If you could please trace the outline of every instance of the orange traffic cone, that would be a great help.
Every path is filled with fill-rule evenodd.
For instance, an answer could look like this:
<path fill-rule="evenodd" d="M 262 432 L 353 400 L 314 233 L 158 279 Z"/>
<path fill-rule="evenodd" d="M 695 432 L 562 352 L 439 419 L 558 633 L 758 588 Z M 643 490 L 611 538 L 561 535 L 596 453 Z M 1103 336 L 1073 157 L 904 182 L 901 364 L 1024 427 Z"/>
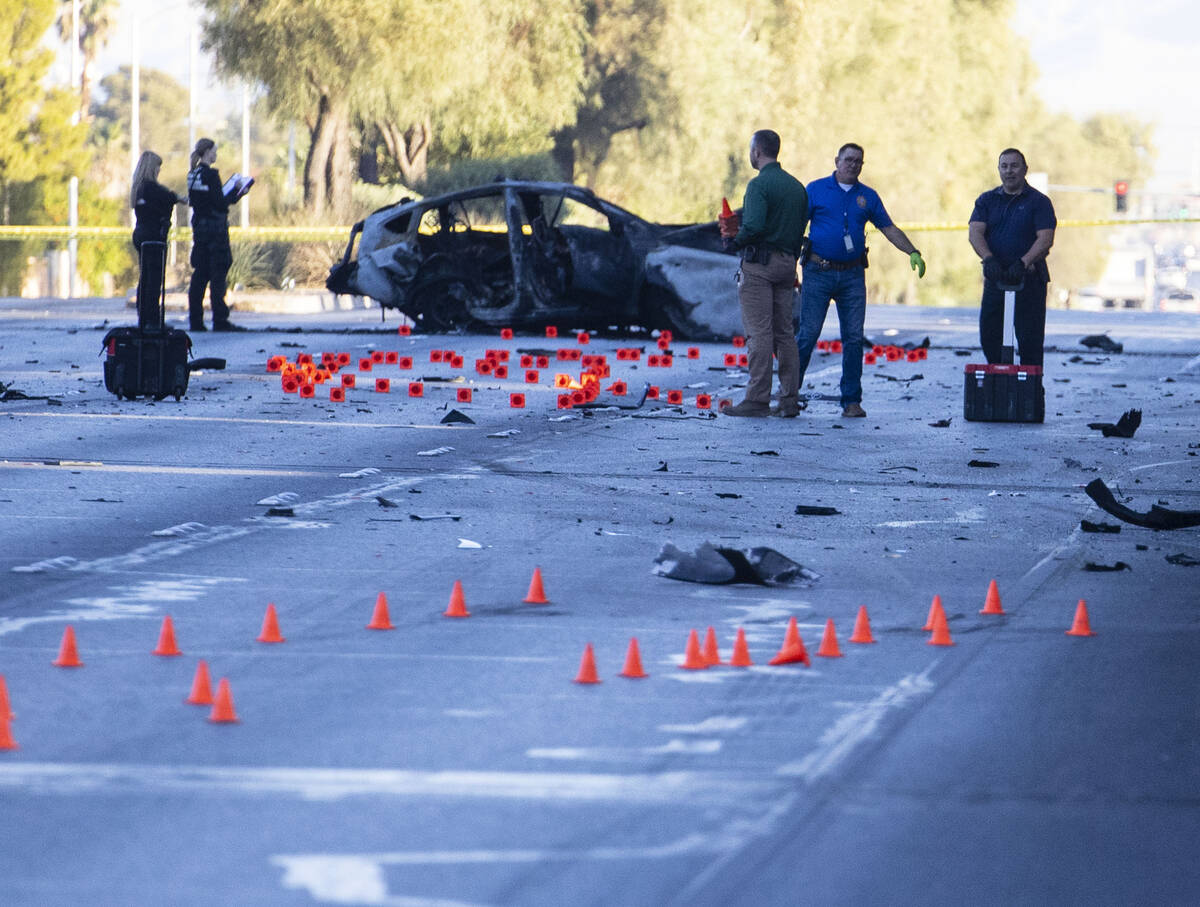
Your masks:
<path fill-rule="evenodd" d="M 626 656 L 624 666 L 620 674 L 625 677 L 632 678 L 644 678 L 648 676 L 643 670 L 637 638 L 631 637 Z"/>
<path fill-rule="evenodd" d="M 83 665 L 78 656 L 75 635 L 72 625 L 69 625 L 65 628 L 61 643 L 59 655 L 52 665 L 62 667 L 81 667 Z"/>
<path fill-rule="evenodd" d="M 996 581 L 992 579 L 987 590 L 984 608 L 978 613 L 990 615 L 1002 615 L 1006 613 L 1003 609 L 999 595 Z"/>
<path fill-rule="evenodd" d="M 10 726 L 10 719 L 0 714 L 0 751 L 9 750 L 15 750 L 19 748 L 12 736 Z"/>
<path fill-rule="evenodd" d="M 260 633 L 256 641 L 264 643 L 281 643 L 285 641 L 280 632 L 275 605 L 269 602 Z"/>
<path fill-rule="evenodd" d="M 235 723 L 239 720 L 235 712 L 231 691 L 228 679 L 223 677 L 219 682 L 215 701 L 208 721 L 215 723 Z"/>
<path fill-rule="evenodd" d="M 214 702 L 208 667 L 205 660 L 199 660 L 197 666 L 190 694 L 186 700 L 186 704 L 203 705 L 210 705 Z"/>
<path fill-rule="evenodd" d="M 708 665 L 719 665 L 721 664 L 717 640 L 714 628 L 710 625 L 707 629 L 702 652 L 703 657 Z"/>
<path fill-rule="evenodd" d="M 871 630 L 868 614 L 865 605 L 860 605 L 852 634 L 849 640 L 852 643 L 875 643 Z"/>
<path fill-rule="evenodd" d="M 723 197 L 722 200 L 721 218 L 727 218 L 733 216 L 734 213 L 729 204 L 727 198 Z"/>
<path fill-rule="evenodd" d="M 690 630 L 685 652 L 685 662 L 678 666 L 683 669 L 695 670 L 706 669 L 710 666 L 702 653 L 699 642 L 698 636 L 695 630 Z"/>
<path fill-rule="evenodd" d="M 167 615 L 163 620 L 157 645 L 152 654 L 160 656 L 178 656 L 183 654 L 177 646 L 171 617 Z"/>
<path fill-rule="evenodd" d="M 937 615 L 940 613 L 944 619 L 945 615 L 940 595 L 934 595 L 926 622 L 922 629 L 923 631 L 928 632 L 933 630 L 936 622 Z"/>
<path fill-rule="evenodd" d="M 1095 635 L 1090 626 L 1089 616 L 1085 600 L 1080 599 L 1077 605 L 1072 626 L 1065 635 L 1082 636 L 1091 636 Z"/>
<path fill-rule="evenodd" d="M 799 633 L 796 619 L 794 615 L 789 621 L 785 635 L 785 639 L 780 651 L 767 663 L 772 666 L 795 663 L 802 663 L 807 666 L 811 666 L 811 661 Z"/>
<path fill-rule="evenodd" d="M 465 618 L 471 616 L 465 605 L 461 581 L 456 580 L 453 587 L 448 606 L 442 616 L 456 618 Z"/>
<path fill-rule="evenodd" d="M 378 595 L 372 617 L 366 628 L 376 630 L 390 630 L 394 628 L 390 621 L 387 599 L 385 593 L 381 591 Z"/>
<path fill-rule="evenodd" d="M 950 646 L 954 645 L 949 632 L 948 622 L 943 610 L 935 618 L 931 637 L 927 642 L 928 645 L 942 646 Z"/>
<path fill-rule="evenodd" d="M 581 684 L 596 684 L 601 682 L 598 676 L 595 663 L 593 647 L 591 643 L 588 643 L 581 658 L 580 667 L 574 682 Z"/>
<path fill-rule="evenodd" d="M 545 595 L 540 568 L 535 567 L 526 597 L 523 600 L 524 603 L 537 604 L 548 604 L 549 602 Z"/>
<path fill-rule="evenodd" d="M 8 693 L 4 675 L 0 675 L 0 720 L 5 719 L 11 719 L 15 717 L 14 713 L 12 712 Z"/>
<path fill-rule="evenodd" d="M 749 653 L 743 627 L 739 628 L 737 632 L 732 654 L 729 665 L 735 667 L 746 667 L 754 665 Z"/>
<path fill-rule="evenodd" d="M 822 657 L 842 657 L 843 653 L 840 651 L 833 619 L 829 618 L 826 623 L 821 643 L 816 654 Z"/>

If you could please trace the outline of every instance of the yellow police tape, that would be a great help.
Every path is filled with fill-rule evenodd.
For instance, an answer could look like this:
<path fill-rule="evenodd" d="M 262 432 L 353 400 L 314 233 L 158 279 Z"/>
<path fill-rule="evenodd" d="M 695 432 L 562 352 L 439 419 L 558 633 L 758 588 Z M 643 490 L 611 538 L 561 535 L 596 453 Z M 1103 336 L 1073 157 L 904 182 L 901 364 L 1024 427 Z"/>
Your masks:
<path fill-rule="evenodd" d="M 347 226 L 317 227 L 293 226 L 264 226 L 246 228 L 230 227 L 231 243 L 250 242 L 344 242 L 348 239 L 351 227 Z M 51 241 L 59 241 L 73 239 L 130 239 L 131 229 L 125 226 L 80 226 L 75 228 L 53 225 L 30 225 L 20 226 L 0 225 L 0 240 L 41 239 Z M 1108 226 L 1127 226 L 1143 224 L 1175 224 L 1200 223 L 1200 217 L 1165 218 L 1062 220 L 1057 224 L 1061 228 Z M 932 223 L 914 222 L 897 224 L 906 232 L 943 232 L 966 231 L 966 223 Z M 191 230 L 187 226 L 174 229 L 171 241 L 188 242 L 191 238 Z M 479 226 L 475 231 L 504 232 L 504 227 Z"/>

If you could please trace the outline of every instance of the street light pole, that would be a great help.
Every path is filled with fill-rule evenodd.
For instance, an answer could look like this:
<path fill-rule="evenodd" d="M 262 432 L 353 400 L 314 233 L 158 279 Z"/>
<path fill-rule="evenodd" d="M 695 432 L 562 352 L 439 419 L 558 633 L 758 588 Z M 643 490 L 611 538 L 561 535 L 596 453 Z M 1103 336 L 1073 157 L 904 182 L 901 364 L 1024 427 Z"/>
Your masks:
<path fill-rule="evenodd" d="M 81 80 L 80 51 L 79 45 L 80 33 L 80 0 L 73 0 L 72 9 L 71 64 L 71 75 L 72 91 L 79 90 L 82 99 L 82 87 L 75 84 Z M 75 298 L 77 290 L 77 273 L 78 241 L 73 231 L 68 238 L 68 265 L 69 275 L 68 298 Z M 78 226 L 78 191 L 79 183 L 78 176 L 72 175 L 69 181 L 69 205 L 68 218 L 69 226 L 73 229 Z M 76 126 L 80 121 L 79 103 L 76 103 L 71 119 L 71 125 Z"/>
<path fill-rule="evenodd" d="M 134 14 L 132 22 L 132 52 L 130 85 L 131 105 L 130 138 L 130 169 L 131 175 L 136 168 L 140 153 L 140 31 L 138 15 Z M 131 226 L 135 223 L 135 216 L 131 208 L 130 217 Z"/>
<path fill-rule="evenodd" d="M 250 174 L 250 114 L 249 85 L 244 83 L 242 95 L 242 174 L 247 178 Z M 249 225 L 249 196 L 247 195 L 241 200 L 240 219 L 240 226 L 246 229 Z"/>

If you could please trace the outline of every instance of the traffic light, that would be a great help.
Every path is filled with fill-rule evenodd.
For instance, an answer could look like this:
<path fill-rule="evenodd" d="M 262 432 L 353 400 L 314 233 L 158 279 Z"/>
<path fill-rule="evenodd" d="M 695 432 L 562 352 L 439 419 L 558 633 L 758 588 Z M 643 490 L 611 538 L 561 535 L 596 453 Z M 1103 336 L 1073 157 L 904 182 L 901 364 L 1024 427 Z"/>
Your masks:
<path fill-rule="evenodd" d="M 1124 180 L 1120 180 L 1115 182 L 1113 186 L 1115 211 L 1119 214 L 1127 211 L 1127 196 L 1129 188 L 1128 182 Z"/>

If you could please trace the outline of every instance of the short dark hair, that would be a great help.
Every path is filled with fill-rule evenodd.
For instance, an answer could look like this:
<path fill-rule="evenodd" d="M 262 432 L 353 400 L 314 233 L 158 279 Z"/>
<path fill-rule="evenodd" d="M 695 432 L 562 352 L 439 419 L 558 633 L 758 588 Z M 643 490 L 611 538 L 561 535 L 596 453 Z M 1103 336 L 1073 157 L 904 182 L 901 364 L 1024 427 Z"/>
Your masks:
<path fill-rule="evenodd" d="M 841 146 L 837 152 L 836 159 L 840 159 L 844 152 L 849 149 L 857 150 L 861 154 L 865 156 L 865 152 L 862 146 L 853 142 L 848 142 Z"/>
<path fill-rule="evenodd" d="M 781 145 L 781 140 L 779 135 L 772 130 L 767 129 L 763 129 L 755 132 L 752 137 L 751 144 L 767 157 L 774 158 L 778 157 Z"/>
<path fill-rule="evenodd" d="M 1028 165 L 1024 155 L 1018 148 L 1010 147 L 1001 151 L 999 157 L 1009 154 L 1015 154 L 1020 157 L 1023 167 L 1028 167 Z"/>

